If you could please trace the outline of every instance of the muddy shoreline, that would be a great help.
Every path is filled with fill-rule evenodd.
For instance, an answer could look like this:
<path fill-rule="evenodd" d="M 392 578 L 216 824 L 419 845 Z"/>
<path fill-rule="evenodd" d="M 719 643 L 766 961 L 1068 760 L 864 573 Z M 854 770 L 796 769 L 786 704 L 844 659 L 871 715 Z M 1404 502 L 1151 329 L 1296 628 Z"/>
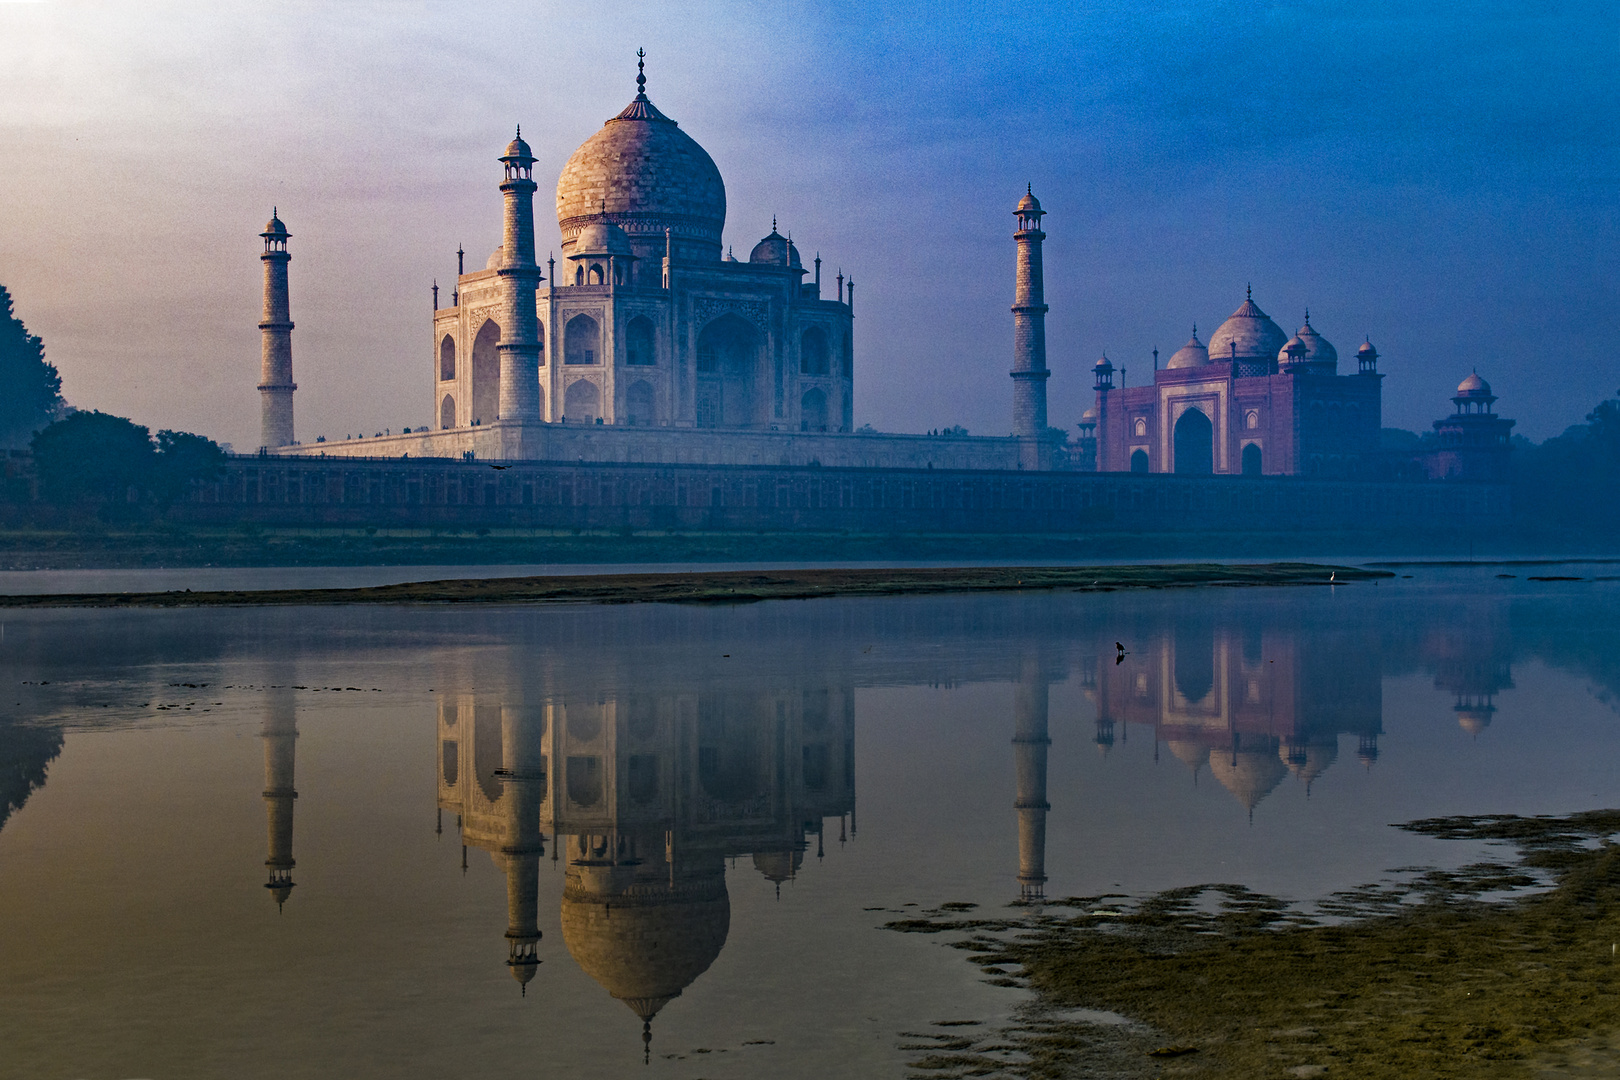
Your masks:
<path fill-rule="evenodd" d="M 803 570 L 666 573 L 465 579 L 406 583 L 364 588 L 14 595 L 0 596 L 2 608 L 159 608 L 360 604 L 734 603 L 841 596 L 892 596 L 989 591 L 1100 591 L 1189 587 L 1319 586 L 1394 577 L 1389 571 L 1304 563 L 1275 563 L 1247 565 L 1195 564 L 1087 567 L 997 567 Z"/>

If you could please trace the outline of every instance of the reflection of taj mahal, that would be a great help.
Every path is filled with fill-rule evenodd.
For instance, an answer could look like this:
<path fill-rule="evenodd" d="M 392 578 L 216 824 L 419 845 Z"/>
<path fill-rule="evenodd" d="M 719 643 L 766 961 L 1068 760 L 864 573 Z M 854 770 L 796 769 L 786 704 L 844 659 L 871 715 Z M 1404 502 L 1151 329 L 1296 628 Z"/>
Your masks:
<path fill-rule="evenodd" d="M 776 888 L 797 874 L 812 835 L 820 853 L 824 818 L 838 817 L 840 832 L 853 827 L 853 696 L 848 688 L 809 687 L 782 691 L 697 692 L 662 696 L 571 696 L 532 707 L 465 696 L 445 696 L 440 705 L 438 803 L 458 815 L 464 844 L 485 849 L 508 876 L 510 968 L 523 985 L 534 977 L 538 964 L 538 868 L 551 835 L 551 858 L 567 860 L 562 909 L 563 944 L 580 967 L 643 1020 L 645 1040 L 652 1018 L 710 966 L 726 941 L 730 917 L 725 860 L 745 855 Z"/>

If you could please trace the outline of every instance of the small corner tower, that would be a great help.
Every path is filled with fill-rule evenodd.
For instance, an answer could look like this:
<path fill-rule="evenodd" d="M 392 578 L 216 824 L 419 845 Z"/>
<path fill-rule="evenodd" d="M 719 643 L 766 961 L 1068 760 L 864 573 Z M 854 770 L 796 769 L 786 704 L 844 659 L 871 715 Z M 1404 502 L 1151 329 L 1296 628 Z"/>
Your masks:
<path fill-rule="evenodd" d="M 540 345 L 536 293 L 541 276 L 535 257 L 533 197 L 537 187 L 532 177 L 533 156 L 519 129 L 501 158 L 505 174 L 500 188 L 504 198 L 503 258 L 497 272 L 501 280 L 500 317 L 498 418 L 504 420 L 535 421 L 541 420 L 539 374 Z"/>
<path fill-rule="evenodd" d="M 295 328 L 290 318 L 288 266 L 291 257 L 286 245 L 290 235 L 275 210 L 263 233 L 264 248 L 261 258 L 264 270 L 263 315 L 259 325 L 262 335 L 262 355 L 260 391 L 262 411 L 261 447 L 272 448 L 290 445 L 294 442 L 293 396 L 297 386 L 292 381 L 291 331 Z"/>
<path fill-rule="evenodd" d="M 1020 466 L 1027 469 L 1044 469 L 1048 464 L 1041 445 L 1047 432 L 1046 381 L 1050 375 L 1047 368 L 1044 319 L 1048 309 L 1044 302 L 1041 220 L 1045 213 L 1029 189 L 1015 209 L 1017 254 L 1015 302 L 1011 309 L 1014 316 L 1014 358 L 1011 376 L 1014 381 L 1013 432 L 1021 441 Z"/>

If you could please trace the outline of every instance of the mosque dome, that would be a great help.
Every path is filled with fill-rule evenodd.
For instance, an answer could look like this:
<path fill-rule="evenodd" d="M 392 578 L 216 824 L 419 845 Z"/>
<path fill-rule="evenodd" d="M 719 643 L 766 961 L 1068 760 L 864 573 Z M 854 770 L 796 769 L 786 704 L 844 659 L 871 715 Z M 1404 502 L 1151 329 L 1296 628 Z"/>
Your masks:
<path fill-rule="evenodd" d="M 773 228 L 770 234 L 757 243 L 750 254 L 748 261 L 753 264 L 784 266 L 794 265 L 796 254 L 790 242 L 778 233 L 773 222 Z"/>
<path fill-rule="evenodd" d="M 1377 351 L 1369 340 L 1364 340 L 1363 344 L 1358 348 L 1357 353 L 1358 358 L 1367 357 L 1377 358 Z"/>
<path fill-rule="evenodd" d="M 676 888 L 639 886 L 624 894 L 601 894 L 571 886 L 566 887 L 560 914 L 564 944 L 577 964 L 615 998 L 622 1001 L 645 1022 L 706 971 L 721 952 L 729 931 L 729 899 L 726 893 L 723 869 L 714 874 L 676 884 Z"/>
<path fill-rule="evenodd" d="M 561 172 L 557 186 L 557 216 L 565 250 L 570 248 L 581 229 L 604 214 L 634 236 L 644 236 L 661 244 L 667 228 L 675 241 L 697 241 L 717 260 L 727 208 L 723 177 L 706 151 L 650 102 L 644 92 L 638 92 L 634 100 L 575 151 Z"/>
<path fill-rule="evenodd" d="M 1488 382 L 1482 378 L 1476 372 L 1471 374 L 1458 385 L 1457 392 L 1459 396 L 1482 397 L 1491 395 L 1491 388 Z"/>
<path fill-rule="evenodd" d="M 1278 755 L 1269 749 L 1263 750 L 1240 750 L 1210 754 L 1210 767 L 1217 780 L 1250 811 L 1274 789 L 1288 774 L 1288 769 Z"/>
<path fill-rule="evenodd" d="M 487 270 L 500 269 L 504 264 L 504 245 L 496 248 L 492 253 L 487 261 L 485 269 Z"/>
<path fill-rule="evenodd" d="M 1253 301 L 1251 295 L 1213 334 L 1208 345 L 1208 354 L 1213 362 L 1222 362 L 1234 359 L 1261 359 L 1269 361 L 1278 355 L 1289 338 Z"/>
<path fill-rule="evenodd" d="M 276 238 L 285 238 L 291 235 L 279 218 L 278 212 L 273 212 L 273 216 L 267 223 L 261 236 Z"/>
<path fill-rule="evenodd" d="M 1338 359 L 1337 350 L 1310 325 L 1308 312 L 1304 324 L 1294 335 L 1305 347 L 1304 361 L 1312 363 L 1337 366 Z"/>
<path fill-rule="evenodd" d="M 1203 366 L 1210 362 L 1210 352 L 1198 338 L 1195 326 L 1190 340 L 1170 357 L 1167 365 L 1168 369 L 1179 369 Z"/>
<path fill-rule="evenodd" d="M 632 256 L 629 237 L 623 229 L 610 221 L 600 220 L 584 226 L 578 234 L 569 257 L 574 258 L 595 255 Z"/>

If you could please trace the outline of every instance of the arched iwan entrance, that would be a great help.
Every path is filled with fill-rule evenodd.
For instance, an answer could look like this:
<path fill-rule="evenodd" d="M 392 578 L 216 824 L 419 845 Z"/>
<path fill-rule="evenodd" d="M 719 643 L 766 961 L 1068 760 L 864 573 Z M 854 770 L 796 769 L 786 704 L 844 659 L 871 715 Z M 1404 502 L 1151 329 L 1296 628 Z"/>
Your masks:
<path fill-rule="evenodd" d="M 456 426 L 455 402 L 451 395 L 446 394 L 442 400 L 440 410 L 440 429 L 449 429 Z"/>
<path fill-rule="evenodd" d="M 1258 476 L 1262 474 L 1262 450 L 1258 444 L 1251 443 L 1243 447 L 1241 463 L 1243 476 Z"/>
<path fill-rule="evenodd" d="M 1148 473 L 1150 469 L 1149 456 L 1145 450 L 1137 449 L 1132 453 L 1130 461 L 1130 471 L 1134 473 Z"/>
<path fill-rule="evenodd" d="M 626 419 L 631 426 L 652 426 L 656 423 L 655 400 L 655 391 L 651 384 L 645 380 L 638 380 L 629 387 L 626 393 Z"/>
<path fill-rule="evenodd" d="M 1207 475 L 1213 473 L 1213 431 L 1211 422 L 1203 412 L 1194 408 L 1188 408 L 1177 421 L 1174 428 L 1174 472 L 1178 474 Z"/>
<path fill-rule="evenodd" d="M 564 418 L 570 423 L 593 423 L 601 416 L 600 405 L 600 393 L 595 383 L 587 379 L 579 379 L 569 385 L 565 393 L 564 402 Z"/>
<path fill-rule="evenodd" d="M 744 427 L 755 423 L 756 410 L 754 398 L 755 372 L 759 351 L 759 336 L 754 327 L 737 315 L 726 314 L 708 324 L 699 335 L 697 353 L 697 422 L 700 427 Z"/>
<path fill-rule="evenodd" d="M 472 348 L 471 367 L 471 423 L 490 424 L 498 418 L 499 388 L 499 364 L 498 347 L 501 337 L 501 328 L 492 320 L 484 323 L 478 331 Z"/>

